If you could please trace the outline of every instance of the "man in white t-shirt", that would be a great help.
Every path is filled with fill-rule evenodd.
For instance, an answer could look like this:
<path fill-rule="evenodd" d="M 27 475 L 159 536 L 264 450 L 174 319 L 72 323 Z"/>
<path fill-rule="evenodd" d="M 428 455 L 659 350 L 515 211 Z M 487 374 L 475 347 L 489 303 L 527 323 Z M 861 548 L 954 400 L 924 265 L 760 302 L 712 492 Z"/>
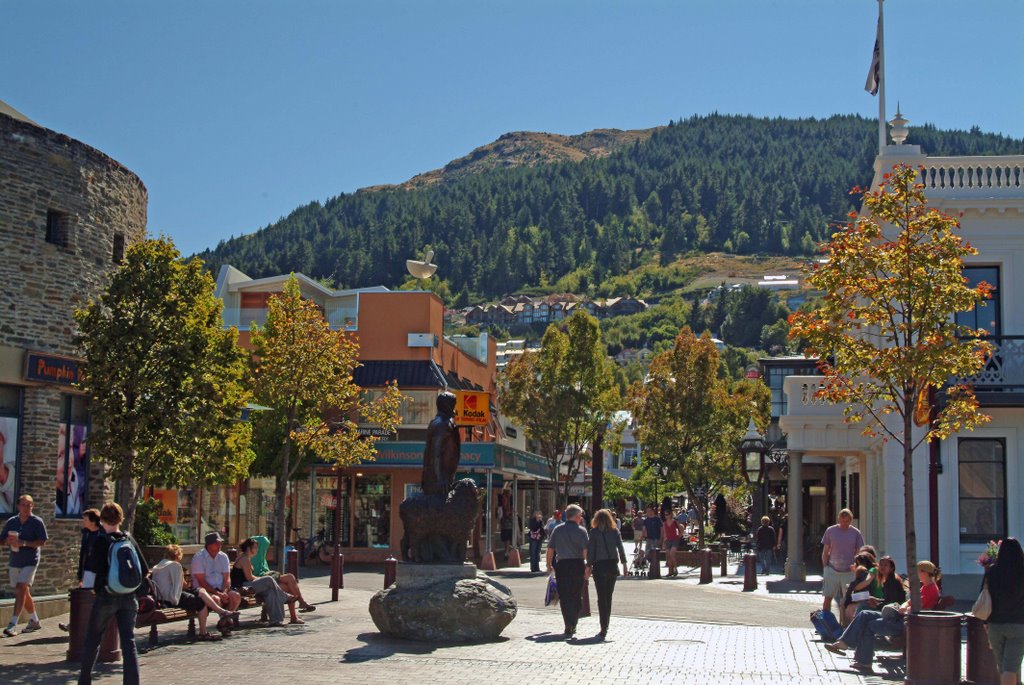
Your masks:
<path fill-rule="evenodd" d="M 205 541 L 205 548 L 193 557 L 190 568 L 193 590 L 205 589 L 210 594 L 212 598 L 228 611 L 236 611 L 241 601 L 240 594 L 230 589 L 230 561 L 226 553 L 221 550 L 223 539 L 217 531 L 206 534 Z"/>

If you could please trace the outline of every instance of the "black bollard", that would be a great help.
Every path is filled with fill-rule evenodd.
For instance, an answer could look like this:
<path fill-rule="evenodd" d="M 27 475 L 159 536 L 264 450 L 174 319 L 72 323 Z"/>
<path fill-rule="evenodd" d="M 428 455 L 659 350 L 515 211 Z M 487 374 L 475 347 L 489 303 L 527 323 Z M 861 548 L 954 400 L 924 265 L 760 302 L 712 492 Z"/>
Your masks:
<path fill-rule="evenodd" d="M 722 545 L 720 548 L 720 577 L 726 577 L 728 574 L 728 549 L 726 545 Z"/>
<path fill-rule="evenodd" d="M 299 550 L 292 548 L 287 553 L 287 559 L 286 568 L 287 572 L 291 574 L 299 581 Z"/>
<path fill-rule="evenodd" d="M 701 567 L 699 584 L 708 584 L 713 582 L 713 577 L 711 565 L 711 552 L 709 548 L 700 549 L 700 559 Z"/>
<path fill-rule="evenodd" d="M 332 569 L 331 573 L 330 586 L 332 590 L 332 601 L 338 601 L 339 590 L 344 588 L 344 582 L 343 578 L 344 570 L 344 557 L 340 550 L 340 545 L 336 545 L 332 560 Z"/>
<path fill-rule="evenodd" d="M 758 558 L 756 554 L 748 553 L 743 556 L 744 574 L 744 580 L 743 591 L 748 592 L 756 590 L 758 586 L 757 573 L 757 566 Z"/>
<path fill-rule="evenodd" d="M 652 579 L 659 579 L 661 576 L 660 557 L 661 549 L 656 547 L 649 553 L 651 555 L 648 577 Z"/>
<path fill-rule="evenodd" d="M 397 561 L 393 556 L 389 554 L 384 563 L 384 588 L 386 589 L 395 583 L 397 568 Z"/>

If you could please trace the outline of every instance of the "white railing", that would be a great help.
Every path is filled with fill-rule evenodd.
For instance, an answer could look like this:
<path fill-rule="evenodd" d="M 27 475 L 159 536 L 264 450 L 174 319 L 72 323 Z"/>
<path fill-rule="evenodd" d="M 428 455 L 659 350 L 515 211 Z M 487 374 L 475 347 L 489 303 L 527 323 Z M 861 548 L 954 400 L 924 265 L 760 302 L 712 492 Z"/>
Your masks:
<path fill-rule="evenodd" d="M 997 198 L 1016 197 L 1024 199 L 1024 155 L 1003 156 L 935 157 L 926 158 L 922 163 L 923 170 L 918 179 L 925 187 L 926 194 L 933 196 L 956 197 L 990 197 Z"/>

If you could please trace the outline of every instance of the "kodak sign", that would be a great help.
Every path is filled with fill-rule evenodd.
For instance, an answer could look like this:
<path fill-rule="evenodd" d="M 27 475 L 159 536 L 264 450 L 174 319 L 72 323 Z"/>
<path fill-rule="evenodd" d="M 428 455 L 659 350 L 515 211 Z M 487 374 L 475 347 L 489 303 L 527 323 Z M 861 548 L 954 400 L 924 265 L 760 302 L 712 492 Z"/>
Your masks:
<path fill-rule="evenodd" d="M 489 392 L 456 391 L 456 402 L 455 421 L 456 425 L 475 426 L 484 426 L 490 422 L 489 399 Z"/>

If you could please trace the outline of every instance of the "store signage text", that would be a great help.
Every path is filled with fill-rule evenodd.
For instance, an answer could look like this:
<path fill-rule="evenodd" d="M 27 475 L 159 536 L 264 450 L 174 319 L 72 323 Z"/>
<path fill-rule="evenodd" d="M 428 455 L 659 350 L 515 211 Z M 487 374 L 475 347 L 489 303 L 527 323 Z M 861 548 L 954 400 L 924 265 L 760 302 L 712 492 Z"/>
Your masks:
<path fill-rule="evenodd" d="M 490 422 L 490 394 L 486 392 L 456 391 L 456 406 L 455 421 L 457 425 L 470 426 L 487 426 Z"/>
<path fill-rule="evenodd" d="M 25 366 L 25 380 L 55 384 L 65 386 L 72 386 L 81 382 L 81 368 L 79 362 L 72 359 L 36 352 L 27 352 Z"/>

